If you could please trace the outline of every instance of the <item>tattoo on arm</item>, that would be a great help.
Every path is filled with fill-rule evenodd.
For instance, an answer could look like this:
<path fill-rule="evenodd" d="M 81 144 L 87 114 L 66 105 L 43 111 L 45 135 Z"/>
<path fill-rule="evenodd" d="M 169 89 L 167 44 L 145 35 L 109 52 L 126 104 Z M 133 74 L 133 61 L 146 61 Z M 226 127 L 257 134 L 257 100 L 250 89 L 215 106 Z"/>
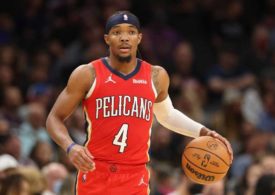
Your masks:
<path fill-rule="evenodd" d="M 159 76 L 160 68 L 156 67 L 153 67 L 152 70 L 152 77 L 155 88 L 156 86 L 157 93 L 159 93 L 160 92 L 158 76 Z"/>

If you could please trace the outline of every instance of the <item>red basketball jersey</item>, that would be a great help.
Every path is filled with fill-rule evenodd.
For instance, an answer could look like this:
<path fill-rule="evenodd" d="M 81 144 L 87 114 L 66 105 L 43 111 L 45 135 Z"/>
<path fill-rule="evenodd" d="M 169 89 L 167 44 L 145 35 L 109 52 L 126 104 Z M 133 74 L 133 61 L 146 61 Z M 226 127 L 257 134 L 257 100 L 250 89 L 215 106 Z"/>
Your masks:
<path fill-rule="evenodd" d="M 96 78 L 86 98 L 83 102 L 84 111 L 88 125 L 87 129 L 88 133 L 88 139 L 86 145 L 96 160 L 101 160 L 112 163 L 127 164 L 139 164 L 149 162 L 148 152 L 150 143 L 150 136 L 153 117 L 153 106 L 156 96 L 156 91 L 153 85 L 151 74 L 151 65 L 144 61 L 138 60 L 134 71 L 127 75 L 124 75 L 111 67 L 105 57 L 92 62 L 96 74 Z"/>

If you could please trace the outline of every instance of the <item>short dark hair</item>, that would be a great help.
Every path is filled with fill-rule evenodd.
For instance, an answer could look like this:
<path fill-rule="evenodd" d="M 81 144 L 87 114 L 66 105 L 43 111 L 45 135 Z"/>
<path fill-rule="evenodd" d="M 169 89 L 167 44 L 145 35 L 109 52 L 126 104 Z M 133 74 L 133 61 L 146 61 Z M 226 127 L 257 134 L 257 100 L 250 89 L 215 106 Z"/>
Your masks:
<path fill-rule="evenodd" d="M 255 195 L 271 195 L 274 191 L 275 193 L 275 175 L 269 174 L 267 175 L 262 175 L 259 179 L 256 185 L 255 191 Z"/>

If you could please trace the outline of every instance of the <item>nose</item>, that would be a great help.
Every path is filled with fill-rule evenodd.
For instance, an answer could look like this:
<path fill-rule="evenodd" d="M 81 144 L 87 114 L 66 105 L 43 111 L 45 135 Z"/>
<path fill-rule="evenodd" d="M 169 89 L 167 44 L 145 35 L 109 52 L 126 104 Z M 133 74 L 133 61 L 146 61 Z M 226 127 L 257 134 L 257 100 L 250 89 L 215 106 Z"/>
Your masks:
<path fill-rule="evenodd" d="M 126 42 L 129 41 L 129 37 L 128 33 L 122 33 L 120 37 L 120 39 L 122 42 Z"/>

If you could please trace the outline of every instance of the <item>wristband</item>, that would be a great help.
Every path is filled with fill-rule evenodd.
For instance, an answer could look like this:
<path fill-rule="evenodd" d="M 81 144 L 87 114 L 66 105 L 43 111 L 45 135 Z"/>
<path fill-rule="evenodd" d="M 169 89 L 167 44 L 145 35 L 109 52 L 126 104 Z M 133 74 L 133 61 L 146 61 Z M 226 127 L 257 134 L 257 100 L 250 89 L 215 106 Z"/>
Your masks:
<path fill-rule="evenodd" d="M 66 151 L 67 155 L 68 155 L 74 145 L 76 145 L 76 143 L 72 142 L 74 143 L 72 143 L 67 147 Z"/>

